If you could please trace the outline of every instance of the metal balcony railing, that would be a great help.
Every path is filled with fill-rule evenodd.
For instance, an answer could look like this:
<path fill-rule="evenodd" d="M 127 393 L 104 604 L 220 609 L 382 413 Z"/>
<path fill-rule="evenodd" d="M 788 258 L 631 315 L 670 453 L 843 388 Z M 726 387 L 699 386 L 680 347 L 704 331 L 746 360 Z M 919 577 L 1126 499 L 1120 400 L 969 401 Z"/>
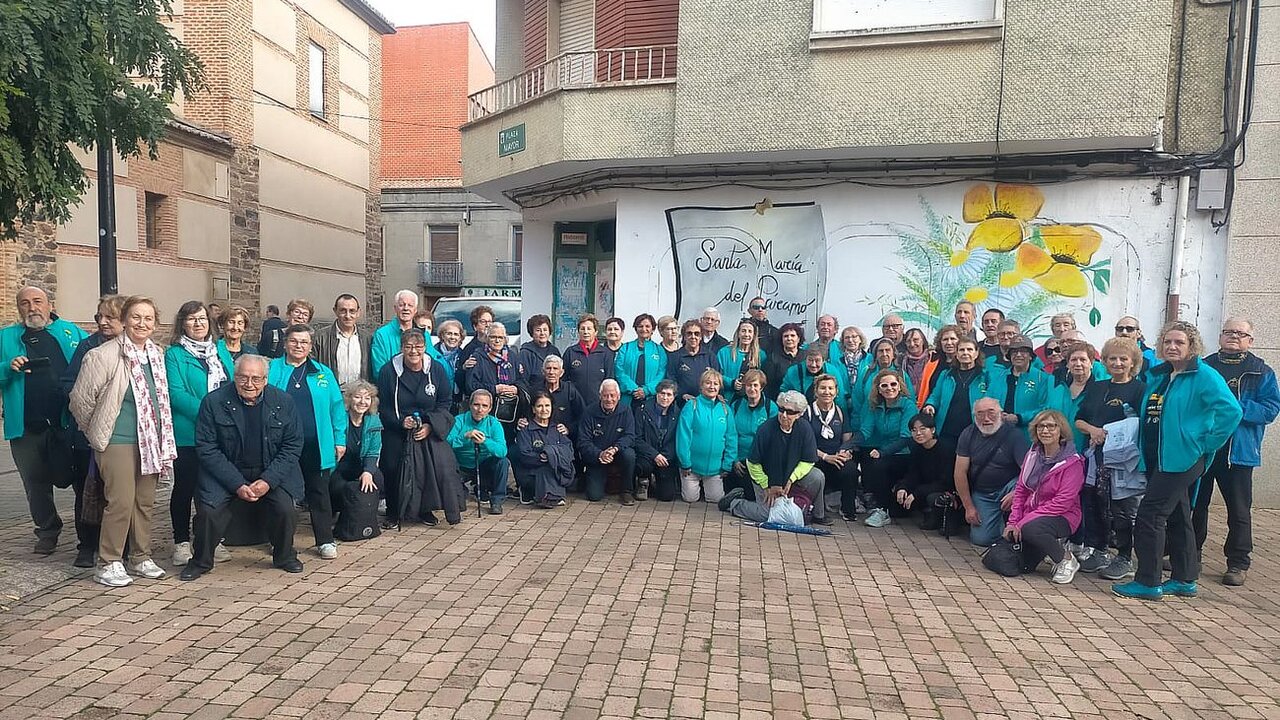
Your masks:
<path fill-rule="evenodd" d="M 459 261 L 453 262 L 443 262 L 421 261 L 419 265 L 419 284 L 428 287 L 461 287 L 463 278 L 463 263 Z"/>
<path fill-rule="evenodd" d="M 500 285 L 520 285 L 522 281 L 522 261 L 495 261 L 496 275 L 496 282 Z"/>
<path fill-rule="evenodd" d="M 673 82 L 676 76 L 676 45 L 664 45 L 565 53 L 508 80 L 469 96 L 469 122 L 498 114 L 557 90 L 623 85 L 636 85 Z"/>

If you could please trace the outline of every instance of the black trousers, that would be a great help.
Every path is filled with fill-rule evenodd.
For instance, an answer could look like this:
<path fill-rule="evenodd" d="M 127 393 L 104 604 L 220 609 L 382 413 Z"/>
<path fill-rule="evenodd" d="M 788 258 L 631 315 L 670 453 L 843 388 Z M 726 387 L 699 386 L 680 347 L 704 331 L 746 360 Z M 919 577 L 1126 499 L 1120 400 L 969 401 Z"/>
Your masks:
<path fill-rule="evenodd" d="M 1029 521 L 1022 526 L 1021 539 L 1024 557 L 1028 571 L 1033 570 L 1046 556 L 1056 565 L 1065 558 L 1065 548 L 1063 543 L 1071 533 L 1068 521 L 1062 516 L 1042 516 Z"/>
<path fill-rule="evenodd" d="M 745 498 L 753 498 L 755 493 L 755 482 L 745 470 L 745 460 L 743 464 L 744 471 L 740 473 L 735 469 L 731 469 L 731 471 L 723 476 L 723 485 L 726 493 L 735 488 L 743 490 Z"/>
<path fill-rule="evenodd" d="M 1070 540 L 1075 543 L 1100 550 L 1105 550 L 1108 546 L 1108 538 L 1110 527 L 1106 508 L 1102 503 L 1095 487 L 1086 485 L 1080 489 L 1080 500 L 1082 519 L 1080 527 L 1071 535 Z"/>
<path fill-rule="evenodd" d="M 272 487 L 266 495 L 253 503 L 262 514 L 268 537 L 273 547 L 273 564 L 278 567 L 296 558 L 293 542 L 297 521 L 293 497 L 278 487 Z M 234 498 L 216 507 L 197 502 L 192 563 L 206 571 L 213 569 L 213 550 L 225 533 L 233 512 L 245 510 L 249 504 L 238 498 Z"/>
<path fill-rule="evenodd" d="M 586 460 L 586 481 L 585 494 L 587 499 L 594 502 L 603 499 L 605 493 L 607 469 L 611 467 L 616 468 L 620 479 L 623 484 L 623 492 L 634 494 L 635 490 L 635 478 L 636 456 L 634 450 L 629 447 L 618 451 L 615 456 L 613 462 L 608 465 L 600 465 L 598 458 L 594 458 Z"/>
<path fill-rule="evenodd" d="M 191 524 L 193 503 L 196 490 L 199 470 L 198 458 L 194 447 L 179 447 L 177 459 L 174 464 L 174 478 L 169 505 L 173 531 L 174 543 L 191 542 Z"/>
<path fill-rule="evenodd" d="M 668 503 L 680 496 L 680 484 L 679 469 L 677 463 L 671 461 L 666 468 L 657 467 L 650 458 L 636 457 L 635 478 L 648 477 L 652 478 L 649 488 L 650 498 Z"/>
<path fill-rule="evenodd" d="M 380 487 L 387 506 L 386 519 L 391 522 L 399 521 L 399 487 L 401 470 L 405 449 L 406 435 L 403 430 L 384 428 L 382 440 L 383 441 L 379 464 L 385 482 Z"/>
<path fill-rule="evenodd" d="M 330 471 L 321 469 L 318 444 L 315 440 L 308 440 L 305 444 L 299 461 L 305 484 L 305 495 L 316 546 L 335 542 L 333 531 L 334 523 L 330 483 Z"/>
<path fill-rule="evenodd" d="M 843 514 L 852 515 L 856 512 L 856 503 L 859 487 L 858 457 L 855 456 L 838 469 L 834 464 L 820 460 L 814 465 L 823 475 L 825 479 L 824 493 L 841 492 L 841 510 Z M 825 499 L 813 498 L 814 504 L 825 503 Z"/>
<path fill-rule="evenodd" d="M 1162 579 L 1162 559 L 1166 548 L 1170 558 L 1172 580 L 1194 583 L 1199 577 L 1199 561 L 1191 519 L 1189 488 L 1203 474 L 1204 464 L 1202 459 L 1185 472 L 1173 473 L 1155 471 L 1149 473 L 1147 490 L 1138 509 L 1134 533 L 1134 548 L 1137 560 L 1136 581 L 1148 586 L 1160 586 Z"/>
<path fill-rule="evenodd" d="M 868 454 L 862 458 L 862 485 L 865 503 L 869 498 L 874 508 L 888 509 L 892 515 L 899 516 L 906 512 L 894 499 L 893 490 L 906 474 L 910 465 L 910 456 L 905 454 L 891 455 L 873 459 Z"/>
<path fill-rule="evenodd" d="M 1192 521 L 1197 547 L 1201 554 L 1207 535 L 1209 510 L 1213 495 L 1215 482 L 1221 491 L 1226 508 L 1227 522 L 1227 534 L 1223 549 L 1229 570 L 1249 570 L 1251 561 L 1250 556 L 1253 548 L 1251 518 L 1253 467 L 1229 465 L 1226 449 L 1218 452 L 1209 470 L 1201 480 L 1192 515 Z"/>
<path fill-rule="evenodd" d="M 47 435 L 52 429 L 34 430 L 27 429 L 23 435 L 10 441 L 12 456 L 22 482 L 34 528 L 36 538 L 57 538 L 64 526 L 54 500 L 54 486 L 52 480 L 51 459 L 48 455 L 49 441 Z M 73 451 L 73 463 L 74 519 L 78 550 L 97 550 L 99 525 L 86 524 L 80 519 L 85 478 L 88 472 L 90 451 Z"/>

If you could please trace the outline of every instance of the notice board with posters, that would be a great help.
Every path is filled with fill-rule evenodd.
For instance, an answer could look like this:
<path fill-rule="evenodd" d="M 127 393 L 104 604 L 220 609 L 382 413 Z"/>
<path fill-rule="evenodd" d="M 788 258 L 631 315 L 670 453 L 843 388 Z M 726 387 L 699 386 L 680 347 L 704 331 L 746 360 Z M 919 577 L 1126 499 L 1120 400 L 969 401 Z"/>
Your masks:
<path fill-rule="evenodd" d="M 553 344 L 562 349 L 577 341 L 577 317 L 591 310 L 591 296 L 595 290 L 590 271 L 590 260 L 586 258 L 562 257 L 555 260 L 553 292 Z"/>

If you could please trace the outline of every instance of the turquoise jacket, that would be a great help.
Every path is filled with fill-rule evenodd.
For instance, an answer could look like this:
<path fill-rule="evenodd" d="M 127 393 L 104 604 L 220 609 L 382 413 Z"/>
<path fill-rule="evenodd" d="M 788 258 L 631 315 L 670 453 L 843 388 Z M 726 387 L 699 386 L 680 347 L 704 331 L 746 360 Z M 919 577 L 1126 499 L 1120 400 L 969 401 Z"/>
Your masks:
<path fill-rule="evenodd" d="M 893 444 L 900 446 L 896 454 L 903 455 L 909 453 L 909 444 L 900 442 L 911 437 L 909 426 L 910 419 L 918 413 L 913 403 L 904 396 L 892 405 L 867 406 L 862 412 L 858 446 L 865 450 L 875 449 L 882 450 Z"/>
<path fill-rule="evenodd" d="M 1095 374 L 1078 397 L 1072 398 L 1070 392 L 1070 383 L 1062 384 L 1054 383 L 1047 395 L 1045 408 L 1059 410 L 1067 419 L 1069 425 L 1072 429 L 1074 441 L 1078 452 L 1085 453 L 1088 449 L 1089 438 L 1087 434 L 1077 428 L 1075 424 L 1077 415 L 1085 397 L 1093 383 L 1100 382 Z"/>
<path fill-rule="evenodd" d="M 0 396 L 3 400 L 4 416 L 4 435 L 7 441 L 21 436 L 25 433 L 25 372 L 13 372 L 10 367 L 16 357 L 29 355 L 21 337 L 26 329 L 22 324 L 14 324 L 0 330 L 0 359 L 2 363 L 0 370 Z M 80 342 L 89 335 L 72 323 L 53 316 L 47 329 L 57 342 L 68 363 Z"/>
<path fill-rule="evenodd" d="M 952 370 L 948 368 L 939 372 L 933 382 L 933 386 L 925 404 L 935 408 L 935 417 L 940 425 L 947 416 L 950 404 L 956 389 L 956 382 Z M 979 365 L 978 374 L 969 385 L 969 406 L 971 410 L 974 403 L 984 397 L 996 397 L 993 390 L 991 374 L 987 369 Z"/>
<path fill-rule="evenodd" d="M 1197 359 L 1174 377 L 1165 393 L 1160 423 L 1159 471 L 1171 473 L 1185 472 L 1203 458 L 1207 470 L 1215 452 L 1226 444 L 1241 422 L 1243 413 L 1239 403 L 1220 374 Z M 1139 409 L 1140 417 L 1145 419 L 1146 407 L 1172 369 L 1168 363 L 1163 363 L 1151 371 L 1152 381 L 1148 384 L 1143 408 Z M 1145 433 L 1138 432 L 1139 448 L 1143 450 Z M 1145 453 L 1141 453 L 1140 468 L 1145 470 Z"/>
<path fill-rule="evenodd" d="M 1014 390 L 1013 410 L 1018 419 L 1018 426 L 1029 439 L 1029 424 L 1036 414 L 1049 407 L 1049 397 L 1055 383 L 1052 377 L 1033 367 L 1016 379 Z M 988 366 L 988 373 L 991 379 L 991 393 L 1003 406 L 1008 389 L 1008 378 L 1012 373 L 1007 367 L 997 364 Z"/>
<path fill-rule="evenodd" d="M 370 370 L 372 377 L 377 378 L 383 366 L 388 363 L 390 359 L 401 352 L 401 339 L 404 331 L 400 328 L 398 319 L 394 318 L 379 328 L 373 334 L 370 347 Z M 427 336 L 425 353 L 437 361 L 441 359 L 439 351 L 435 348 L 431 338 Z M 448 363 L 440 363 L 452 383 L 453 370 Z"/>
<path fill-rule="evenodd" d="M 377 412 L 371 412 L 365 414 L 361 424 L 361 463 L 365 471 L 377 469 L 381 454 L 383 424 Z"/>
<path fill-rule="evenodd" d="M 322 470 L 332 470 L 337 464 L 336 447 L 345 447 L 348 418 L 336 375 L 331 369 L 313 359 L 309 359 L 313 370 L 307 374 L 307 383 L 310 390 Z M 287 393 L 287 385 L 294 368 L 288 364 L 284 356 L 270 360 L 267 383 Z"/>
<path fill-rule="evenodd" d="M 847 405 L 847 414 L 851 417 L 858 418 L 869 403 L 873 380 L 880 371 L 879 366 L 865 368 L 860 372 L 858 380 L 854 387 L 850 389 Z M 916 393 L 913 384 L 908 376 L 898 368 L 893 367 L 898 373 L 902 386 L 901 390 L 903 398 L 910 399 L 913 406 Z"/>
<path fill-rule="evenodd" d="M 722 390 L 722 396 L 727 400 L 732 400 L 735 394 L 733 384 L 738 378 L 742 370 L 742 366 L 746 358 L 745 353 L 739 351 L 734 359 L 734 345 L 729 345 L 720 349 L 717 353 L 717 359 L 722 376 L 723 385 Z M 758 351 L 756 368 L 764 368 L 765 356 L 764 351 Z"/>
<path fill-rule="evenodd" d="M 814 377 L 809 375 L 805 363 L 800 362 L 788 369 L 782 381 L 781 391 L 793 390 L 800 392 L 808 397 Z M 837 401 L 847 396 L 846 380 L 847 374 L 843 368 L 827 361 L 823 368 L 823 373 L 832 375 L 837 380 Z"/>
<path fill-rule="evenodd" d="M 492 415 L 487 415 L 480 422 L 476 422 L 470 412 L 466 411 L 457 416 L 446 440 L 453 449 L 455 456 L 460 467 L 469 470 L 474 470 L 478 465 L 492 458 L 505 458 L 509 453 L 501 423 Z M 478 445 L 464 435 L 473 430 L 478 430 L 486 436 L 484 442 Z"/>
<path fill-rule="evenodd" d="M 738 460 L 737 434 L 736 423 L 729 405 L 721 400 L 709 400 L 701 394 L 682 407 L 677 426 L 676 443 L 680 468 L 705 477 L 731 471 L 733 461 Z"/>
<path fill-rule="evenodd" d="M 201 402 L 208 392 L 208 373 L 199 360 L 181 345 L 172 345 L 165 351 L 165 363 L 175 437 L 177 447 L 194 447 L 196 418 Z M 234 363 L 224 345 L 219 344 L 217 350 L 218 358 L 224 369 L 227 383 L 232 381 Z"/>
<path fill-rule="evenodd" d="M 615 355 L 615 375 L 620 389 L 622 406 L 629 406 L 633 398 L 632 393 L 639 387 L 635 380 L 640 354 L 645 355 L 645 381 L 643 386 L 647 399 L 654 396 L 659 382 L 664 379 L 667 362 L 667 353 L 659 344 L 651 340 L 646 341 L 642 350 L 639 345 L 639 340 L 634 340 L 623 344 Z"/>
<path fill-rule="evenodd" d="M 730 404 L 734 414 L 734 419 L 737 438 L 737 461 L 745 462 L 750 452 L 758 428 L 767 420 L 777 415 L 777 407 L 775 403 L 767 398 L 762 398 L 760 403 L 753 410 L 749 405 L 744 395 L 736 399 Z"/>

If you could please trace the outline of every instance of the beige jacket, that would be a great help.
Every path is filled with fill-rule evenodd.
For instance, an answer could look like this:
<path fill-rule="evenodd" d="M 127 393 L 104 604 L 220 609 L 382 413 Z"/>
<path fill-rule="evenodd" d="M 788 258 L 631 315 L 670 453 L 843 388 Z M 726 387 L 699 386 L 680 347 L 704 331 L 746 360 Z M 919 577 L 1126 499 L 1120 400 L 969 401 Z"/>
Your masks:
<path fill-rule="evenodd" d="M 69 409 L 94 450 L 104 452 L 113 433 L 127 390 L 130 385 L 129 375 L 123 349 L 118 341 L 110 340 L 85 354 L 79 375 L 70 394 Z"/>

